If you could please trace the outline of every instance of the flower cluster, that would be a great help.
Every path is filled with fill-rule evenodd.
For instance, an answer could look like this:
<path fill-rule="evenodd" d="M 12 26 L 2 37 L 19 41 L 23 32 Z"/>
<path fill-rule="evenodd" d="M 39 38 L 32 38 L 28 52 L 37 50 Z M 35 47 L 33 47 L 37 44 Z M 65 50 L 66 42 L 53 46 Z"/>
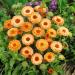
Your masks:
<path fill-rule="evenodd" d="M 63 45 L 61 41 L 54 39 L 58 36 L 62 36 L 65 37 L 69 36 L 69 31 L 66 27 L 62 26 L 64 25 L 64 19 L 60 16 L 54 16 L 50 19 L 47 18 L 45 14 L 44 17 L 42 14 L 43 12 L 46 13 L 46 11 L 47 9 L 40 6 L 35 6 L 34 8 L 30 6 L 24 6 L 21 11 L 21 15 L 16 15 L 11 18 L 13 19 L 10 19 L 4 22 L 4 29 L 8 30 L 7 31 L 7 35 L 10 39 L 11 38 L 13 39 L 9 40 L 8 49 L 11 51 L 15 52 L 19 52 L 24 58 L 29 59 L 31 59 L 29 60 L 33 63 L 31 64 L 38 65 L 39 65 L 44 62 L 52 62 L 56 59 L 57 53 L 59 53 L 63 51 Z M 55 29 L 52 26 L 54 24 L 59 28 Z M 63 54 L 62 56 L 61 54 L 59 58 L 61 58 L 63 61 L 64 57 Z M 22 36 L 19 39 L 18 37 L 17 39 L 18 35 Z"/>

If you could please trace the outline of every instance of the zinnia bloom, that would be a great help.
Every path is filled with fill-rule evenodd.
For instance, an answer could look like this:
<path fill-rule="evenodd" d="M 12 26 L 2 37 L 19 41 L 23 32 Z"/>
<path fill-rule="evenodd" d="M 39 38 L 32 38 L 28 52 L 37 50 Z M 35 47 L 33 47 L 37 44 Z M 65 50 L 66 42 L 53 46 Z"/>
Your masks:
<path fill-rule="evenodd" d="M 29 17 L 29 21 L 30 21 L 35 24 L 40 22 L 42 18 L 40 14 L 36 12 L 32 13 Z"/>
<path fill-rule="evenodd" d="M 19 16 L 14 16 L 11 20 L 11 24 L 15 27 L 20 27 L 24 21 L 23 17 L 18 15 Z"/>
<path fill-rule="evenodd" d="M 64 23 L 64 19 L 62 17 L 58 16 L 54 16 L 52 19 L 54 22 L 55 23 L 58 25 L 63 25 Z"/>
<path fill-rule="evenodd" d="M 45 18 L 43 19 L 42 20 L 40 24 L 41 28 L 45 29 L 49 29 L 51 26 L 51 21 L 49 19 Z"/>
<path fill-rule="evenodd" d="M 31 47 L 27 46 L 21 49 L 21 55 L 25 57 L 26 58 L 31 58 L 31 57 L 33 53 L 33 49 Z"/>
<path fill-rule="evenodd" d="M 30 22 L 24 22 L 21 27 L 20 27 L 22 31 L 27 32 L 28 32 L 32 30 L 33 26 Z"/>
<path fill-rule="evenodd" d="M 5 29 L 9 29 L 13 27 L 11 23 L 11 20 L 6 20 L 4 23 L 4 27 Z"/>
<path fill-rule="evenodd" d="M 55 59 L 55 54 L 51 52 L 47 52 L 44 56 L 44 59 L 48 62 L 53 62 Z"/>
<path fill-rule="evenodd" d="M 57 31 L 58 35 L 67 36 L 69 35 L 69 30 L 65 27 L 60 27 Z"/>
<path fill-rule="evenodd" d="M 16 52 L 17 51 L 21 48 L 21 44 L 19 40 L 13 40 L 9 42 L 8 48 L 12 51 Z"/>
<path fill-rule="evenodd" d="M 61 43 L 57 41 L 53 41 L 50 46 L 50 47 L 54 52 L 58 53 L 62 51 L 62 44 Z"/>
<path fill-rule="evenodd" d="M 7 31 L 7 35 L 10 37 L 15 37 L 18 33 L 18 29 L 16 28 L 12 28 Z"/>
<path fill-rule="evenodd" d="M 47 40 L 43 39 L 38 39 L 40 40 L 37 40 L 36 44 L 36 48 L 41 51 L 46 51 L 44 50 L 48 49 L 48 44 Z"/>
<path fill-rule="evenodd" d="M 24 34 L 22 37 L 22 43 L 26 45 L 29 45 L 33 44 L 34 40 L 34 36 L 31 34 Z"/>
<path fill-rule="evenodd" d="M 40 65 L 42 63 L 43 59 L 42 55 L 38 53 L 37 53 L 33 54 L 33 55 L 31 59 L 32 63 L 35 65 Z"/>
<path fill-rule="evenodd" d="M 48 36 L 53 38 L 56 37 L 57 33 L 55 32 L 57 31 L 52 28 L 50 28 L 49 30 L 48 28 L 46 35 L 48 35 Z"/>
<path fill-rule="evenodd" d="M 45 32 L 42 28 L 38 27 L 34 27 L 32 31 L 33 35 L 37 37 L 39 37 L 44 36 Z"/>
<path fill-rule="evenodd" d="M 34 11 L 34 9 L 30 6 L 27 6 L 23 7 L 21 12 L 23 16 L 30 16 Z"/>

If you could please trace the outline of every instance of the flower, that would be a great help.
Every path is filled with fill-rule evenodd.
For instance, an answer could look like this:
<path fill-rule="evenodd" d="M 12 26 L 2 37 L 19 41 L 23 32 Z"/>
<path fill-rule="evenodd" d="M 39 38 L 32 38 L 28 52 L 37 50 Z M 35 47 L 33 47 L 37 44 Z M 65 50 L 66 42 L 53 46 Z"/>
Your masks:
<path fill-rule="evenodd" d="M 33 23 L 34 24 L 39 23 L 40 22 L 42 18 L 40 14 L 36 12 L 32 13 L 29 17 L 29 21 Z"/>
<path fill-rule="evenodd" d="M 44 50 L 48 49 L 48 42 L 44 39 L 41 39 L 37 40 L 36 44 L 36 48 L 41 51 L 46 51 Z"/>
<path fill-rule="evenodd" d="M 49 29 L 51 26 L 51 21 L 49 19 L 45 18 L 43 19 L 42 20 L 40 24 L 41 28 L 45 29 Z"/>
<path fill-rule="evenodd" d="M 63 47 L 62 48 L 62 44 L 58 41 L 53 41 L 50 46 L 50 47 L 53 51 L 57 53 L 61 52 Z"/>
<path fill-rule="evenodd" d="M 39 37 L 44 36 L 45 32 L 42 28 L 38 27 L 34 27 L 32 31 L 32 34 L 37 37 Z"/>
<path fill-rule="evenodd" d="M 13 27 L 11 23 L 11 20 L 6 20 L 4 23 L 4 27 L 5 29 L 9 29 Z"/>
<path fill-rule="evenodd" d="M 31 60 L 34 65 L 38 65 L 42 63 L 43 59 L 42 55 L 38 53 L 37 53 L 33 54 L 33 56 L 31 58 Z"/>
<path fill-rule="evenodd" d="M 62 55 L 59 55 L 59 59 L 62 60 L 66 59 L 65 58 L 64 55 L 60 54 Z"/>
<path fill-rule="evenodd" d="M 57 34 L 56 32 L 57 31 L 52 28 L 49 28 L 47 31 L 46 35 L 47 35 L 52 38 L 55 38 Z"/>
<path fill-rule="evenodd" d="M 20 53 L 22 53 L 20 54 L 26 58 L 31 58 L 31 57 L 33 53 L 33 49 L 29 46 L 24 47 L 22 48 Z"/>
<path fill-rule="evenodd" d="M 16 28 L 12 28 L 7 31 L 7 35 L 10 37 L 15 37 L 18 33 L 18 29 Z"/>
<path fill-rule="evenodd" d="M 29 22 L 24 22 L 20 28 L 22 31 L 27 32 L 31 31 L 33 27 L 33 25 Z"/>
<path fill-rule="evenodd" d="M 8 48 L 12 51 L 16 52 L 17 51 L 21 48 L 21 44 L 19 40 L 13 40 L 9 42 Z"/>
<path fill-rule="evenodd" d="M 24 21 L 23 17 L 19 15 L 15 16 L 11 19 L 11 24 L 15 27 L 20 27 Z"/>
<path fill-rule="evenodd" d="M 61 27 L 57 30 L 57 34 L 63 36 L 68 36 L 69 34 L 69 30 L 65 27 L 61 26 L 63 27 Z"/>
<path fill-rule="evenodd" d="M 31 34 L 24 34 L 22 37 L 22 43 L 26 45 L 29 45 L 33 44 L 34 40 L 34 36 Z"/>
<path fill-rule="evenodd" d="M 36 7 L 35 5 L 34 10 L 38 12 L 40 7 L 40 5 L 37 6 Z"/>
<path fill-rule="evenodd" d="M 34 9 L 30 6 L 27 6 L 23 7 L 21 12 L 23 16 L 30 16 L 34 11 Z"/>
<path fill-rule="evenodd" d="M 51 74 L 55 71 L 51 68 L 49 68 L 48 71 L 49 74 Z"/>
<path fill-rule="evenodd" d="M 18 33 L 19 35 L 23 33 L 24 32 L 20 29 L 18 29 Z"/>
<path fill-rule="evenodd" d="M 54 22 L 55 23 L 58 25 L 63 25 L 64 23 L 64 19 L 62 17 L 58 16 L 54 16 L 52 19 Z"/>
<path fill-rule="evenodd" d="M 53 62 L 55 59 L 55 54 L 52 52 L 47 52 L 44 56 L 44 60 L 46 60 L 48 62 Z"/>

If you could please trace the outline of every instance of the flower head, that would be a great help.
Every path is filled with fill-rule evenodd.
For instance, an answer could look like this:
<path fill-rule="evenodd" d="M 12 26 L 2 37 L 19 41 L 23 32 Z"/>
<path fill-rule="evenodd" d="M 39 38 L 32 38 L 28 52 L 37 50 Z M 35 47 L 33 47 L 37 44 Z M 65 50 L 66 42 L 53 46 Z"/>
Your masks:
<path fill-rule="evenodd" d="M 42 63 L 43 59 L 42 55 L 38 53 L 37 53 L 33 54 L 33 56 L 31 58 L 32 63 L 35 65 L 40 65 Z"/>

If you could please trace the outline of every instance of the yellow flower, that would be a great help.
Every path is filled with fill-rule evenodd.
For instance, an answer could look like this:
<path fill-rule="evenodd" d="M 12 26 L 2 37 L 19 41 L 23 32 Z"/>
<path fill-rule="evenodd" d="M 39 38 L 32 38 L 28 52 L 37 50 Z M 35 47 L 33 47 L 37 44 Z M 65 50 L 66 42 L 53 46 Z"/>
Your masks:
<path fill-rule="evenodd" d="M 15 37 L 18 33 L 18 29 L 16 28 L 12 28 L 7 31 L 7 35 L 10 37 Z"/>
<path fill-rule="evenodd" d="M 40 24 L 41 28 L 45 29 L 49 29 L 51 26 L 51 21 L 49 19 L 45 18 L 43 19 L 42 20 Z"/>
<path fill-rule="evenodd" d="M 29 22 L 24 22 L 20 28 L 22 31 L 27 32 L 31 31 L 33 27 L 33 25 Z"/>
<path fill-rule="evenodd" d="M 15 16 L 11 19 L 11 24 L 15 27 L 20 27 L 24 21 L 23 17 L 19 15 Z"/>
<path fill-rule="evenodd" d="M 40 14 L 36 12 L 32 13 L 29 17 L 29 21 L 33 23 L 34 24 L 39 23 L 40 22 L 42 18 Z"/>
<path fill-rule="evenodd" d="M 44 36 L 45 32 L 42 28 L 38 27 L 34 27 L 32 31 L 32 34 L 37 37 L 39 37 Z"/>
<path fill-rule="evenodd" d="M 42 63 L 43 59 L 42 55 L 38 53 L 37 53 L 33 54 L 33 55 L 31 59 L 32 63 L 35 65 L 40 65 Z"/>
<path fill-rule="evenodd" d="M 4 23 L 4 27 L 5 29 L 9 29 L 13 27 L 11 24 L 11 20 L 6 20 Z"/>
<path fill-rule="evenodd" d="M 62 17 L 58 16 L 55 16 L 51 19 L 58 25 L 63 25 L 64 23 L 64 19 Z"/>
<path fill-rule="evenodd" d="M 36 7 L 35 5 L 34 10 L 38 12 L 38 11 L 40 7 L 39 5 L 37 6 Z"/>
<path fill-rule="evenodd" d="M 57 31 L 52 28 L 51 28 L 49 29 L 48 29 L 46 34 L 50 35 L 48 36 L 52 38 L 56 37 L 57 33 L 55 32 Z"/>
<path fill-rule="evenodd" d="M 9 42 L 8 48 L 12 51 L 16 52 L 17 51 L 21 48 L 21 44 L 19 40 L 13 40 Z"/>
<path fill-rule="evenodd" d="M 65 27 L 61 27 L 57 30 L 57 34 L 60 35 L 65 36 L 69 36 L 69 30 Z"/>
<path fill-rule="evenodd" d="M 58 53 L 62 51 L 62 47 L 63 48 L 61 43 L 57 41 L 53 41 L 50 46 L 50 47 L 54 52 Z"/>
<path fill-rule="evenodd" d="M 33 49 L 31 47 L 27 46 L 23 48 L 22 48 L 20 53 L 21 53 L 22 56 L 26 58 L 31 58 L 31 57 L 33 53 Z"/>
<path fill-rule="evenodd" d="M 37 40 L 36 44 L 36 48 L 41 51 L 44 51 L 48 49 L 48 44 L 47 40 L 43 39 L 38 39 L 40 40 Z"/>
<path fill-rule="evenodd" d="M 23 16 L 30 16 L 34 11 L 34 9 L 30 6 L 27 6 L 23 7 L 21 12 Z"/>
<path fill-rule="evenodd" d="M 34 36 L 31 34 L 24 34 L 22 37 L 22 43 L 26 45 L 29 45 L 33 44 L 34 40 Z"/>
<path fill-rule="evenodd" d="M 55 59 L 55 54 L 51 52 L 47 52 L 44 56 L 44 60 L 46 60 L 48 62 L 53 62 Z"/>

